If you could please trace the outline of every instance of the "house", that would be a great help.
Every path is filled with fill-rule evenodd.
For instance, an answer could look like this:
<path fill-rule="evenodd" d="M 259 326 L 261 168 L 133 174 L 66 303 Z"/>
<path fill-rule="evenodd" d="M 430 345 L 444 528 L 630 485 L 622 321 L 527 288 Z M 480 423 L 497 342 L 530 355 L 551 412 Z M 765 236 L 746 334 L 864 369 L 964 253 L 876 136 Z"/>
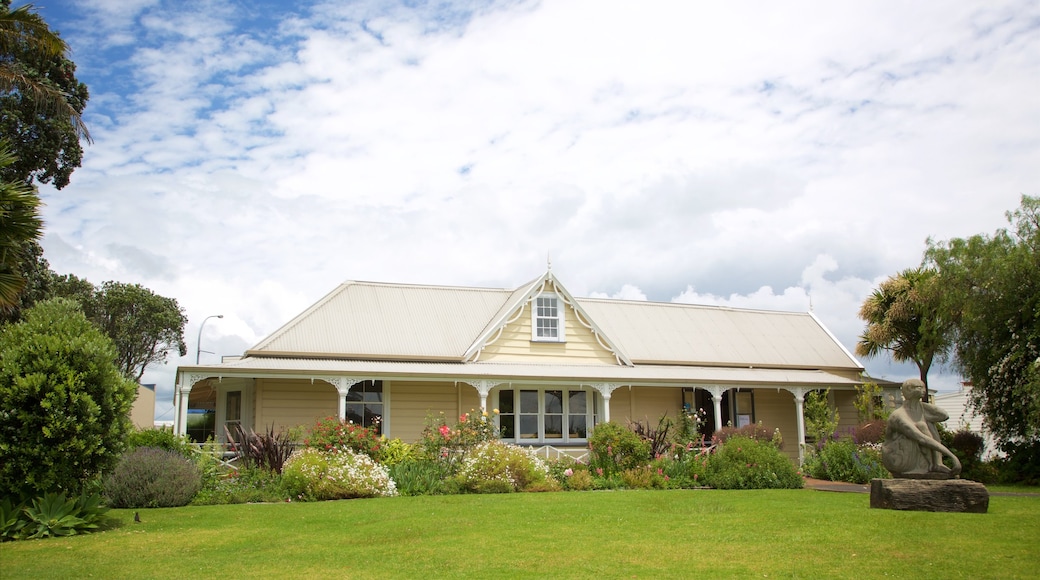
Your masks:
<path fill-rule="evenodd" d="M 982 435 L 985 445 L 983 457 L 987 459 L 1003 455 L 996 447 L 996 441 L 988 431 L 984 428 L 982 416 L 975 413 L 969 406 L 972 385 L 968 383 L 962 383 L 958 391 L 933 395 L 931 402 L 945 411 L 949 415 L 949 419 L 943 423 L 949 431 L 957 431 L 963 428 Z"/>
<path fill-rule="evenodd" d="M 138 384 L 135 399 L 130 412 L 130 418 L 134 426 L 140 429 L 149 429 L 153 427 L 155 422 L 155 384 Z"/>
<path fill-rule="evenodd" d="M 842 417 L 856 417 L 852 403 L 864 369 L 813 314 L 604 299 L 574 298 L 550 270 L 515 290 L 360 282 L 346 282 L 239 357 L 226 358 L 220 364 L 179 367 L 175 392 L 176 432 L 186 433 L 189 408 L 214 412 L 214 436 L 221 440 L 225 426 L 283 430 L 312 425 L 321 417 L 336 416 L 379 429 L 384 435 L 412 442 L 420 437 L 428 415 L 442 413 L 451 418 L 472 410 L 499 410 L 495 418 L 504 440 L 551 450 L 584 449 L 592 426 L 604 421 L 656 421 L 665 413 L 674 418 L 685 409 L 705 409 L 707 435 L 718 426 L 757 423 L 782 432 L 790 458 L 800 460 L 804 443 L 803 400 L 808 391 L 827 388 Z"/>

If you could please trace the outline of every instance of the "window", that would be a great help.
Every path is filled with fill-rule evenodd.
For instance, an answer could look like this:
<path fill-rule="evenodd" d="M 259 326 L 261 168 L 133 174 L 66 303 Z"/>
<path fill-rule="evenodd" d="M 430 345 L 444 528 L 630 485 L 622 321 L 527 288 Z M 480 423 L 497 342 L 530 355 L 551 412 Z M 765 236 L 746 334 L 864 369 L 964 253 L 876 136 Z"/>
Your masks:
<path fill-rule="evenodd" d="M 367 380 L 358 383 L 351 387 L 346 396 L 346 419 L 362 426 L 374 428 L 378 434 L 382 434 L 383 400 L 383 386 L 382 381 L 375 381 Z"/>
<path fill-rule="evenodd" d="M 753 397 L 753 391 L 737 390 L 733 392 L 735 422 L 735 426 L 742 427 L 755 423 Z"/>
<path fill-rule="evenodd" d="M 498 392 L 499 426 L 501 439 L 520 443 L 552 442 L 556 443 L 577 442 L 584 443 L 588 436 L 588 430 L 598 420 L 598 411 L 593 391 L 558 389 L 506 389 Z"/>
<path fill-rule="evenodd" d="M 548 294 L 536 297 L 533 302 L 532 315 L 532 341 L 564 342 L 564 309 L 561 305 L 558 296 Z"/>

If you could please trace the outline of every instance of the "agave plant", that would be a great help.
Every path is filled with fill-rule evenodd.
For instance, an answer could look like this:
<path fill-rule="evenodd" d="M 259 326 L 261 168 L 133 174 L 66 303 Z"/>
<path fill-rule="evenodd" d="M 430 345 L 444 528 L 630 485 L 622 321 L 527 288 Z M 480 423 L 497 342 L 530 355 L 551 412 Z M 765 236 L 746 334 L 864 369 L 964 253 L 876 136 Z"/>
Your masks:
<path fill-rule="evenodd" d="M 100 518 L 109 509 L 100 505 L 101 499 L 99 494 L 84 494 L 78 497 L 66 499 L 66 494 L 62 493 L 49 493 L 40 498 L 36 498 L 23 510 L 29 518 L 21 535 L 30 538 L 38 538 L 68 536 L 74 535 L 98 528 Z"/>
<path fill-rule="evenodd" d="M 0 502 L 0 541 L 8 541 L 20 538 L 20 533 L 27 523 L 24 518 L 24 504 L 13 504 L 9 498 L 3 498 Z"/>

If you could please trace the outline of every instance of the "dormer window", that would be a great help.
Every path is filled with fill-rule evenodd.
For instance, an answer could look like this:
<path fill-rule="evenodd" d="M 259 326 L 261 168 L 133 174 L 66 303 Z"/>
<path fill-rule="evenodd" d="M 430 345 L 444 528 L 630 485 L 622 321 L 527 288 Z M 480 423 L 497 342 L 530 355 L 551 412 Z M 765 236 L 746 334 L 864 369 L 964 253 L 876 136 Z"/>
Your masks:
<path fill-rule="evenodd" d="M 551 342 L 565 342 L 564 327 L 564 308 L 556 294 L 543 294 L 536 297 L 533 302 L 532 315 L 532 341 Z"/>

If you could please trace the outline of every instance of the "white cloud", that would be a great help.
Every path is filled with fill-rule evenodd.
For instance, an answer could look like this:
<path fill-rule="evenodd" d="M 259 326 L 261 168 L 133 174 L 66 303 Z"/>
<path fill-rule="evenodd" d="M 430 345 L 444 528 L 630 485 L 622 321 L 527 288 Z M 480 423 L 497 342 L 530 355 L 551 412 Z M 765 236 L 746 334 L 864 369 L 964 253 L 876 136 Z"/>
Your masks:
<path fill-rule="evenodd" d="M 72 42 L 79 75 L 92 89 L 86 117 L 95 139 L 67 189 L 45 189 L 46 255 L 56 271 L 143 284 L 181 301 L 195 325 L 207 314 L 224 313 L 216 344 L 252 344 L 346 279 L 513 286 L 535 277 L 551 252 L 554 270 L 574 294 L 724 303 L 732 306 L 808 310 L 808 303 L 850 350 L 855 345 L 859 301 L 883 277 L 919 262 L 928 236 L 940 239 L 993 231 L 1023 193 L 1037 194 L 1040 69 L 1040 10 L 1034 2 L 950 3 L 758 3 L 448 2 L 411 8 L 379 1 L 280 6 L 277 19 L 260 5 L 167 1 L 71 4 L 55 0 L 60 10 L 44 14 Z"/>

